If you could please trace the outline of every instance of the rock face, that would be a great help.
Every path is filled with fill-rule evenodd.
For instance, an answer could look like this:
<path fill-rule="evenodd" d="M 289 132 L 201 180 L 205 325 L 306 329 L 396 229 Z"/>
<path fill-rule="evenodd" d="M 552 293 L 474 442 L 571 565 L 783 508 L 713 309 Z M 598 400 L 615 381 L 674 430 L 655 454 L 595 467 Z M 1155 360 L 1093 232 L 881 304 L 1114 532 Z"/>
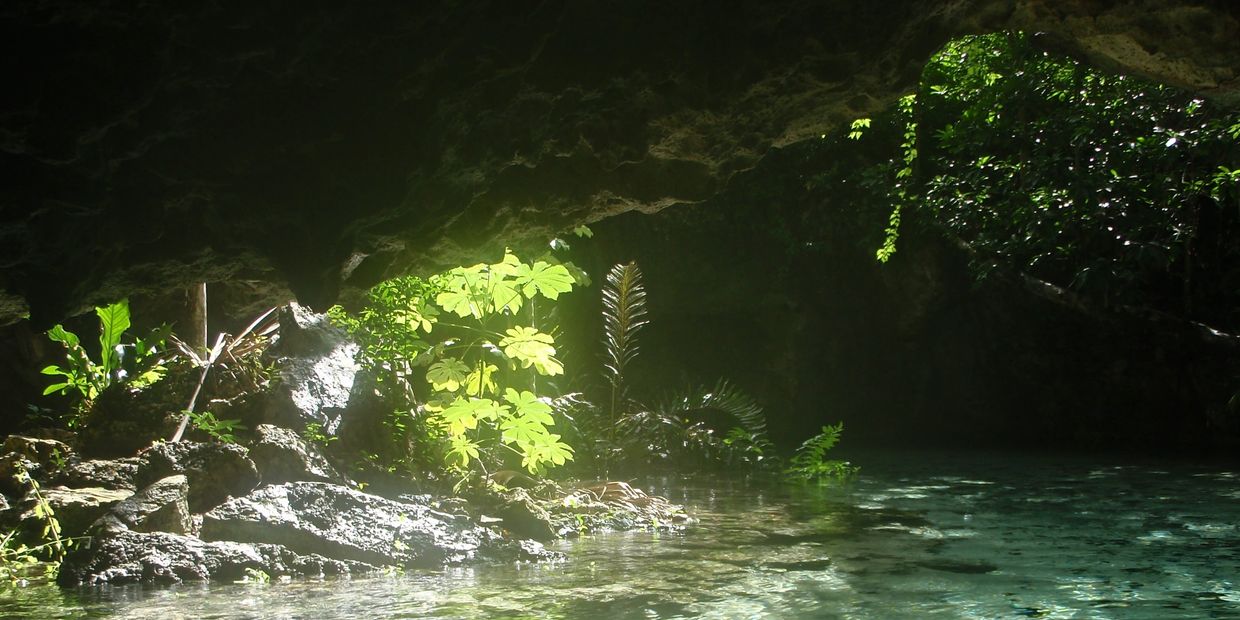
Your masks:
<path fill-rule="evenodd" d="M 368 572 L 376 568 L 355 562 L 333 560 L 317 556 L 296 554 L 276 545 L 256 545 L 232 542 L 204 542 L 195 538 L 166 533 L 150 533 L 120 532 L 94 540 L 90 548 L 73 553 L 62 566 L 57 582 L 64 586 L 140 583 L 175 584 L 185 581 L 234 580 L 244 577 L 246 569 L 261 570 L 271 575 L 346 575 L 352 572 Z"/>
<path fill-rule="evenodd" d="M 211 509 L 231 497 L 242 497 L 259 484 L 258 472 L 253 462 L 248 458 L 246 449 L 235 444 L 205 443 L 183 441 L 174 443 L 158 443 L 138 454 L 142 461 L 135 478 L 138 486 L 145 486 L 172 475 L 183 474 L 187 476 L 189 487 L 188 501 L 190 511 L 197 513 Z"/>
<path fill-rule="evenodd" d="M 225 540 L 282 545 L 298 553 L 315 554 L 373 564 L 428 566 L 464 561 L 476 558 L 480 547 L 498 540 L 494 532 L 471 525 L 468 521 L 435 512 L 426 505 L 398 502 L 339 486 L 313 482 L 294 482 L 265 487 L 246 497 L 231 500 L 204 515 L 201 537 L 205 540 Z"/>
<path fill-rule="evenodd" d="M 165 532 L 177 534 L 190 534 L 194 528 L 188 506 L 189 485 L 186 475 L 173 475 L 155 482 L 141 491 L 126 498 L 114 506 L 111 511 L 92 525 L 95 534 L 113 533 L 128 530 L 139 532 Z"/>
<path fill-rule="evenodd" d="M 1045 42 L 1119 69 L 1187 86 L 1209 96 L 1234 99 L 1240 86 L 1240 9 L 1233 3 L 1192 0 L 969 0 L 706 2 L 542 3 L 531 9 L 507 1 L 342 5 L 314 10 L 248 5 L 227 12 L 215 5 L 129 8 L 73 0 L 58 3 L 10 2 L 0 9 L 0 44 L 10 64 L 1 111 L 0 320 L 14 321 L 28 309 L 35 327 L 136 292 L 174 289 L 198 281 L 250 281 L 259 297 L 285 299 L 290 293 L 317 309 L 393 275 L 471 262 L 511 244 L 621 212 L 699 202 L 719 192 L 736 171 L 751 167 L 775 148 L 812 138 L 874 111 L 911 86 L 924 60 L 954 35 L 1012 28 L 1046 33 Z"/>
<path fill-rule="evenodd" d="M 315 313 L 295 303 L 280 309 L 279 340 L 267 353 L 276 359 L 279 377 L 273 392 L 269 394 L 264 416 L 268 421 L 290 428 L 303 428 L 310 423 L 319 424 L 326 432 L 333 433 L 340 423 L 340 416 L 348 405 L 358 368 L 355 359 L 359 349 L 342 330 L 332 325 L 326 315 Z"/>
<path fill-rule="evenodd" d="M 54 487 L 41 489 L 41 494 L 54 513 L 62 528 L 62 536 L 69 537 L 78 536 L 85 532 L 92 523 L 104 515 L 115 505 L 132 495 L 131 491 L 96 488 L 74 488 Z M 36 534 L 40 532 L 45 522 L 43 518 L 36 515 L 35 510 L 36 501 L 33 494 L 28 494 L 21 504 L 27 509 L 20 519 L 26 524 L 25 529 Z"/>
<path fill-rule="evenodd" d="M 270 425 L 260 425 L 255 429 L 257 437 L 249 449 L 249 455 L 255 464 L 263 484 L 276 484 L 284 482 L 297 481 L 343 482 L 344 478 L 327 460 L 318 449 L 290 430 Z"/>
<path fill-rule="evenodd" d="M 136 490 L 135 479 L 141 460 L 135 457 L 127 457 L 113 460 L 99 459 L 74 462 L 54 474 L 52 481 L 57 484 L 70 487 L 82 487 L 93 486 L 111 489 Z"/>

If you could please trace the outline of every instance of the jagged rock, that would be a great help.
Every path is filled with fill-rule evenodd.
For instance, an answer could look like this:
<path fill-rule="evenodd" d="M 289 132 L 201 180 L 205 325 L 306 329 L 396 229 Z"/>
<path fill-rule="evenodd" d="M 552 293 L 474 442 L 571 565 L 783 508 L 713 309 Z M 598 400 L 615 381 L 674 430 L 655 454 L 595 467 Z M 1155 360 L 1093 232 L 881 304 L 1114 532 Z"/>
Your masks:
<path fill-rule="evenodd" d="M 136 456 L 116 459 L 98 459 L 74 462 L 58 472 L 51 479 L 52 483 L 70 487 L 85 487 L 92 486 L 115 489 L 137 490 L 134 480 L 141 462 Z"/>
<path fill-rule="evenodd" d="M 234 444 L 181 441 L 177 442 L 157 443 L 139 453 L 141 461 L 135 480 L 140 488 L 172 475 L 186 474 L 189 484 L 188 508 L 195 513 L 204 512 L 220 504 L 230 497 L 242 497 L 259 485 L 258 472 L 246 449 Z"/>
<path fill-rule="evenodd" d="M 299 575 L 312 576 L 357 574 L 373 571 L 376 567 L 357 562 L 334 560 L 310 554 L 298 554 L 276 545 L 250 544 L 224 541 L 206 542 L 190 537 L 166 533 L 143 533 L 120 531 L 93 540 L 90 546 L 74 550 L 61 567 L 58 582 L 64 586 L 140 583 L 157 584 L 176 584 L 184 581 L 233 580 L 244 577 L 246 569 L 262 570 L 270 575 Z"/>
<path fill-rule="evenodd" d="M 281 308 L 279 337 L 268 353 L 277 359 L 279 381 L 269 397 L 265 420 L 287 428 L 300 429 L 312 422 L 321 425 L 326 433 L 334 433 L 340 422 L 341 414 L 348 405 L 358 368 L 355 358 L 359 348 L 344 331 L 332 325 L 325 314 L 317 314 L 295 303 Z"/>
<path fill-rule="evenodd" d="M 275 484 L 294 481 L 317 481 L 342 483 L 345 479 L 327 460 L 318 449 L 291 430 L 264 424 L 255 429 L 257 438 L 249 447 L 249 457 L 254 461 L 263 484 Z"/>
<path fill-rule="evenodd" d="M 503 526 L 517 536 L 543 541 L 553 540 L 557 537 L 555 529 L 552 524 L 550 514 L 536 503 L 524 488 L 517 488 L 506 493 L 504 503 L 498 508 L 496 516 L 503 519 Z"/>
<path fill-rule="evenodd" d="M 229 540 L 283 545 L 298 553 L 311 553 L 374 564 L 391 564 L 413 566 L 431 566 L 477 559 L 479 546 L 500 538 L 496 532 L 469 524 L 435 511 L 423 504 L 403 503 L 340 486 L 316 482 L 294 482 L 264 487 L 246 497 L 233 499 L 205 514 L 201 534 L 204 540 Z"/>
<path fill-rule="evenodd" d="M 189 534 L 193 532 L 193 523 L 188 506 L 189 485 L 186 475 L 179 474 L 159 480 L 115 505 L 111 510 L 92 525 L 91 532 L 110 533 L 126 530 L 141 532 L 165 532 L 177 534 Z"/>
<path fill-rule="evenodd" d="M 11 435 L 5 439 L 3 446 L 0 450 L 0 492 L 16 496 L 24 494 L 28 487 L 19 473 L 23 469 L 35 479 L 44 479 L 63 465 L 72 457 L 73 451 L 67 444 L 53 439 L 43 439 L 18 435 Z"/>
<path fill-rule="evenodd" d="M 40 493 L 52 510 L 61 527 L 61 536 L 72 537 L 82 535 L 92 523 L 109 511 L 113 506 L 132 495 L 132 491 L 107 489 L 95 487 L 81 488 L 52 487 L 41 489 Z M 41 532 L 45 522 L 44 518 L 35 514 L 36 499 L 32 490 L 23 499 L 21 503 L 24 511 L 20 518 L 23 530 L 37 536 Z"/>

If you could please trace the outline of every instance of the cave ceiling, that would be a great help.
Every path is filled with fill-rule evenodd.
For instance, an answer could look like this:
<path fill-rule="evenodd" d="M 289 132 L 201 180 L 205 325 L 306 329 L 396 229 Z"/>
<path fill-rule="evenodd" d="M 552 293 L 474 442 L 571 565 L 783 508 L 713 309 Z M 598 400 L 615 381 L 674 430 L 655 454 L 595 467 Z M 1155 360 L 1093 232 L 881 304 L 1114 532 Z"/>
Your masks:
<path fill-rule="evenodd" d="M 1015 29 L 1041 33 L 1041 43 L 1106 68 L 1180 85 L 1229 104 L 1240 99 L 1240 8 L 1233 2 L 1034 0 L 897 1 L 833 0 L 732 3 L 669 0 L 512 2 L 481 0 L 401 3 L 175 3 L 17 1 L 0 4 L 0 28 L 6 75 L 0 108 L 0 323 L 28 314 L 37 327 L 134 292 L 169 291 L 196 281 L 247 283 L 259 298 L 295 297 L 319 309 L 388 277 L 492 257 L 505 245 L 544 238 L 567 227 L 631 210 L 651 211 L 710 199 L 772 149 L 813 138 L 875 112 L 912 87 L 928 57 L 955 35 Z"/>

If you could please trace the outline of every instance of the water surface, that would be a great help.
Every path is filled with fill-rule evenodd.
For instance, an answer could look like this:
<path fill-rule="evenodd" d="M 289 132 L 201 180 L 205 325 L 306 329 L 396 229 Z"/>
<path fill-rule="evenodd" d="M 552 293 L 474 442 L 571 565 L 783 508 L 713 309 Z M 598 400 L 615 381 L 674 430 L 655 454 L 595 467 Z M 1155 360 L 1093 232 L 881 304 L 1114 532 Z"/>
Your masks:
<path fill-rule="evenodd" d="M 152 588 L 134 586 L 66 591 L 44 586 L 0 593 L 0 616 L 22 618 L 540 618 L 1114 618 L 1119 619 L 1240 618 L 1240 469 L 1229 466 L 1044 457 L 902 454 L 858 458 L 864 471 L 852 484 L 834 488 L 800 487 L 722 478 L 674 478 L 640 481 L 649 489 L 685 506 L 700 522 L 681 534 L 601 533 L 557 545 L 569 558 L 557 564 L 488 566 L 340 580 Z"/>

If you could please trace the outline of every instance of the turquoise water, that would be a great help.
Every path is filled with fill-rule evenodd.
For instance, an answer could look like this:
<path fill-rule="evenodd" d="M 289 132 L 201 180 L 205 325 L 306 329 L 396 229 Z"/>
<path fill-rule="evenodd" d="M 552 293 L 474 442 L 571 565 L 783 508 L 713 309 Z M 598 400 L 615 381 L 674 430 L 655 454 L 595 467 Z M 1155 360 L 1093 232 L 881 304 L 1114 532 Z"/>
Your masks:
<path fill-rule="evenodd" d="M 1240 618 L 1240 467 L 1162 462 L 1130 462 L 1044 457 L 903 454 L 857 457 L 864 470 L 855 482 L 837 489 L 790 487 L 716 478 L 660 479 L 637 482 L 687 507 L 700 521 L 682 534 L 619 533 L 594 535 L 559 545 L 568 561 L 554 564 L 479 567 L 340 580 L 154 588 L 128 587 L 72 591 L 40 587 L 0 593 L 0 616 L 28 618 L 597 618 L 1078 618 L 1117 619 Z"/>

